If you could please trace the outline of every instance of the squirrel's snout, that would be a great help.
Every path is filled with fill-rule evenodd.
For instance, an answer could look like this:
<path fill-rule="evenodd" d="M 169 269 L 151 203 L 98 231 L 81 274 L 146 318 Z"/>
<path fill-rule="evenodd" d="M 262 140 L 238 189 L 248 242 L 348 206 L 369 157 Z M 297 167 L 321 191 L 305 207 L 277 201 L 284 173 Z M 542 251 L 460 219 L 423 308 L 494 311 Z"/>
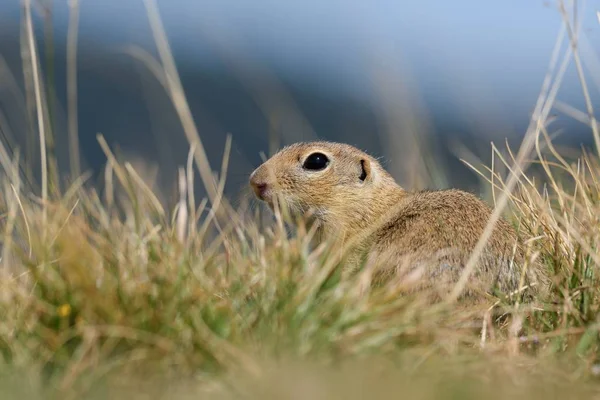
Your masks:
<path fill-rule="evenodd" d="M 264 201 L 265 200 L 265 195 L 268 189 L 268 184 L 257 174 L 255 170 L 250 177 L 250 184 L 257 198 Z"/>
<path fill-rule="evenodd" d="M 251 182 L 252 187 L 256 196 L 261 200 L 265 200 L 265 192 L 267 191 L 268 187 L 267 183 L 263 183 Z"/>

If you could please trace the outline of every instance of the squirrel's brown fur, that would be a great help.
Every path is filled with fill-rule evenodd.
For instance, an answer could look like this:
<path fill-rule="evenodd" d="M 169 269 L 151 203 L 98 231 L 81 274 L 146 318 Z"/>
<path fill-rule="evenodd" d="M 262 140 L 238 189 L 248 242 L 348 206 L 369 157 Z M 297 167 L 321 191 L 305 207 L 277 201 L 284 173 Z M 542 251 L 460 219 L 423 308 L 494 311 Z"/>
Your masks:
<path fill-rule="evenodd" d="M 320 239 L 335 239 L 343 243 L 355 242 L 354 249 L 348 260 L 356 265 L 366 252 L 368 261 L 377 266 L 375 279 L 382 282 L 399 277 L 420 277 L 418 287 L 444 287 L 457 281 L 480 236 L 487 225 L 491 210 L 488 205 L 470 193 L 453 189 L 449 190 L 410 192 L 402 189 L 374 158 L 349 145 L 329 142 L 306 142 L 285 147 L 255 170 L 250 177 L 250 183 L 258 197 L 273 207 L 279 199 L 294 216 L 311 213 Z M 468 296 L 489 292 L 494 286 L 504 294 L 519 290 L 525 256 L 523 247 L 513 227 L 501 218 L 496 224 L 492 234 L 470 278 L 466 292 Z M 529 294 L 548 284 L 539 264 L 534 263 L 526 269 L 523 284 L 532 286 Z M 316 171 L 303 168 L 304 159 L 316 152 L 324 154 L 329 161 L 324 169 Z"/>

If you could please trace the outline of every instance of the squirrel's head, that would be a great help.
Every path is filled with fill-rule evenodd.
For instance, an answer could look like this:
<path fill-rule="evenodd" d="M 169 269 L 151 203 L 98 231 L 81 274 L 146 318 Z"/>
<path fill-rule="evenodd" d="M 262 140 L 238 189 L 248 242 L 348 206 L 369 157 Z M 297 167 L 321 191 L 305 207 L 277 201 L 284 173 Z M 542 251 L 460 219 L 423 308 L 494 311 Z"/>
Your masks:
<path fill-rule="evenodd" d="M 348 227 L 348 220 L 358 225 L 383 211 L 386 193 L 400 189 L 393 179 L 374 158 L 350 145 L 320 141 L 297 143 L 283 148 L 255 170 L 250 177 L 250 184 L 258 198 L 268 203 L 272 210 L 276 204 L 287 208 L 293 216 L 302 216 L 309 213 L 322 224 L 339 224 L 339 228 Z"/>

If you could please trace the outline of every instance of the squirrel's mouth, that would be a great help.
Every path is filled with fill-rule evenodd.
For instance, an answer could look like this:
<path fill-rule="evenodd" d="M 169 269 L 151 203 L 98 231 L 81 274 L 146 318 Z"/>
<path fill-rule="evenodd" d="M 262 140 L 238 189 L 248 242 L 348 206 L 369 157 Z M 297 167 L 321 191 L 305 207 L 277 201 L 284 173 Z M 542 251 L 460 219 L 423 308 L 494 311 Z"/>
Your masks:
<path fill-rule="evenodd" d="M 301 215 L 304 211 L 304 207 L 301 207 L 296 201 L 275 188 L 271 184 L 257 178 L 255 174 L 253 174 L 250 180 L 250 184 L 253 190 L 255 197 L 261 201 L 267 204 L 271 211 L 275 212 L 277 208 L 281 211 L 286 210 L 289 215 Z"/>
<path fill-rule="evenodd" d="M 269 196 L 270 189 L 269 191 L 269 186 L 265 183 L 253 183 L 252 186 L 253 189 L 256 197 L 261 200 L 266 201 L 267 197 L 268 194 Z"/>
<path fill-rule="evenodd" d="M 271 189 L 265 184 L 261 184 L 257 185 L 253 185 L 254 194 L 256 198 L 263 202 L 267 204 L 271 210 L 274 210 L 274 203 L 273 198 L 274 194 L 273 194 Z"/>

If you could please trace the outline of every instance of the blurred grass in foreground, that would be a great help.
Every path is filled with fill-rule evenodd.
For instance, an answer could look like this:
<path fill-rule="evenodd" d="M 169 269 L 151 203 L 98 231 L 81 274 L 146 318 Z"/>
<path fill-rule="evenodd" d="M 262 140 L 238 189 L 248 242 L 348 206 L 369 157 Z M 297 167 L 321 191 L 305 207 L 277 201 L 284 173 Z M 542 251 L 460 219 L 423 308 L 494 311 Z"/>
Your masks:
<path fill-rule="evenodd" d="M 490 298 L 490 306 L 427 305 L 423 295 L 399 295 L 397 287 L 384 287 L 363 292 L 370 275 L 365 271 L 353 277 L 340 274 L 330 247 L 310 248 L 311 233 L 300 228 L 290 236 L 281 218 L 266 224 L 244 204 L 234 211 L 222 195 L 230 144 L 228 140 L 218 182 L 214 179 L 184 96 L 157 14 L 147 1 L 162 64 L 152 65 L 179 113 L 192 149 L 188 162 L 179 175 L 180 198 L 166 209 L 130 164 L 116 159 L 100 136 L 100 143 L 108 157 L 103 194 L 84 186 L 81 179 L 62 192 L 46 172 L 40 198 L 22 180 L 17 160 L 2 158 L 4 170 L 0 200 L 2 238 L 0 323 L 0 393 L 6 398 L 77 398 L 81 395 L 117 398 L 284 398 L 358 398 L 402 395 L 411 398 L 476 398 L 591 396 L 599 394 L 598 330 L 600 243 L 600 167 L 596 156 L 582 153 L 578 159 L 566 160 L 555 151 L 545 126 L 554 86 L 547 84 L 520 153 L 494 149 L 494 165 L 481 169 L 481 176 L 490 183 L 492 202 L 507 201 L 511 211 L 507 215 L 528 238 L 532 253 L 543 260 L 555 283 L 550 297 L 525 304 Z M 193 196 L 194 160 L 209 196 L 198 204 Z M 536 182 L 524 170 L 531 158 L 542 172 Z M 44 140 L 44 109 L 39 110 L 40 141 Z M 505 180 L 499 170 L 510 172 Z"/>

